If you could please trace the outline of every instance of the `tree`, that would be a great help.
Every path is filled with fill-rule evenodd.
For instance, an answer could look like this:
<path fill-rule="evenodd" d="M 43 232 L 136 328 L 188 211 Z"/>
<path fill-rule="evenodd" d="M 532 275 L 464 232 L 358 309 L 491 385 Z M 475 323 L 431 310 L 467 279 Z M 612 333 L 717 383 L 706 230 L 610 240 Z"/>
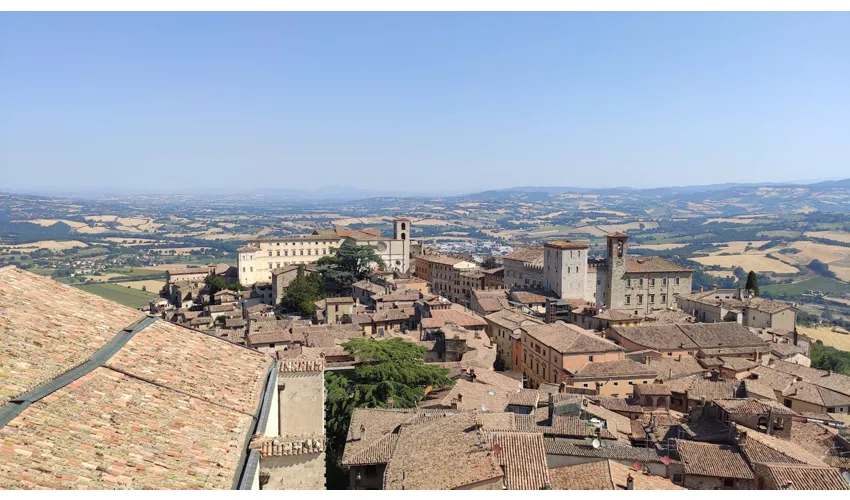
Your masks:
<path fill-rule="evenodd" d="M 819 275 L 830 278 L 837 278 L 834 272 L 830 270 L 828 265 L 816 259 L 814 259 L 809 263 L 807 267 L 812 271 Z"/>
<path fill-rule="evenodd" d="M 758 282 L 756 273 L 754 271 L 750 271 L 747 276 L 746 289 L 752 292 L 754 296 L 758 297 L 760 294 Z"/>
<path fill-rule="evenodd" d="M 326 425 L 329 442 L 327 453 L 329 488 L 339 487 L 344 488 L 347 484 L 347 476 L 341 473 L 339 460 L 344 446 L 351 415 L 355 408 L 381 408 L 389 406 L 390 397 L 394 408 L 414 408 L 424 396 L 427 387 L 440 388 L 454 385 L 447 369 L 425 363 L 426 348 L 399 338 L 380 340 L 354 338 L 341 345 L 356 361 L 355 369 L 347 374 L 329 371 L 325 373 L 326 401 Z"/>
<path fill-rule="evenodd" d="M 384 269 L 384 263 L 373 247 L 366 245 L 343 245 L 338 248 L 332 250 L 332 255 L 323 257 L 316 262 L 317 266 L 324 268 L 322 273 L 325 280 L 331 283 L 343 294 L 350 293 L 351 286 L 354 282 L 366 279 L 371 273 L 374 267 Z"/>
<path fill-rule="evenodd" d="M 285 310 L 299 313 L 303 316 L 312 316 L 315 308 L 315 302 L 323 298 L 321 276 L 318 274 L 305 275 L 301 272 L 288 286 L 285 291 L 281 304 Z"/>
<path fill-rule="evenodd" d="M 498 265 L 495 256 L 490 255 L 484 258 L 482 265 L 483 268 L 488 269 L 492 269 L 498 267 Z"/>
<path fill-rule="evenodd" d="M 747 272 L 741 267 L 739 266 L 734 268 L 733 273 L 733 274 L 737 279 L 739 283 L 743 282 L 748 279 L 748 275 Z"/>
<path fill-rule="evenodd" d="M 240 291 L 245 288 L 238 282 L 232 283 L 228 283 L 220 276 L 215 275 L 207 279 L 209 287 L 209 291 L 210 295 L 214 295 L 216 293 L 222 290 Z"/>

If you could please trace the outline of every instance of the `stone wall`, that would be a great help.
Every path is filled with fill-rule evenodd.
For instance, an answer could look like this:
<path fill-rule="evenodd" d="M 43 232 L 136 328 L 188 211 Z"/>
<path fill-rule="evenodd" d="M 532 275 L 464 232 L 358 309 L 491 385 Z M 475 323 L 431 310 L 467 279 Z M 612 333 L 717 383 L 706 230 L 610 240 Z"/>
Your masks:
<path fill-rule="evenodd" d="M 262 466 L 261 473 L 268 473 L 268 482 L 261 487 L 266 490 L 326 490 L 325 465 L 326 458 L 324 452 L 310 454 L 264 457 Z"/>
<path fill-rule="evenodd" d="M 280 436 L 324 434 L 324 381 L 323 372 L 317 371 L 315 372 L 280 372 L 278 381 L 280 393 Z M 285 363 L 286 359 L 280 362 Z"/>

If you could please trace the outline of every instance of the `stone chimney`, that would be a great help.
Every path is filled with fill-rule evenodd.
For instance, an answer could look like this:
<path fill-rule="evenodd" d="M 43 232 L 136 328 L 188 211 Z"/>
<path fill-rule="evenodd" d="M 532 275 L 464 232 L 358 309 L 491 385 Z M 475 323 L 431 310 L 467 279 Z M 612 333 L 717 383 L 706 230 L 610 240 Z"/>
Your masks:
<path fill-rule="evenodd" d="M 744 290 L 742 287 L 738 287 L 737 290 L 736 294 L 736 298 L 739 300 L 743 300 L 744 298 Z"/>
<path fill-rule="evenodd" d="M 798 345 L 798 334 L 796 326 L 795 327 L 793 331 L 793 345 L 796 346 Z"/>
<path fill-rule="evenodd" d="M 548 409 L 548 417 L 550 422 L 552 422 L 554 415 L 554 394 L 550 393 L 549 392 Z"/>
<path fill-rule="evenodd" d="M 701 285 L 699 291 L 702 292 L 704 291 L 704 286 Z"/>
<path fill-rule="evenodd" d="M 645 365 L 650 365 L 651 361 L 651 359 L 649 355 L 644 355 L 644 361 Z"/>
<path fill-rule="evenodd" d="M 366 431 L 365 424 L 361 424 L 360 429 L 359 436 L 359 440 L 361 440 L 361 441 L 365 439 L 365 433 Z"/>
<path fill-rule="evenodd" d="M 458 403 L 462 403 L 463 401 L 463 393 L 458 393 L 457 397 L 457 401 Z"/>
<path fill-rule="evenodd" d="M 471 368 L 469 373 L 470 381 L 473 383 L 475 383 L 477 379 L 477 376 L 474 370 L 474 369 Z"/>
<path fill-rule="evenodd" d="M 748 392 L 746 386 L 745 380 L 741 380 L 735 393 L 735 397 L 738 398 L 747 398 L 748 396 Z"/>
<path fill-rule="evenodd" d="M 627 477 L 626 486 L 626 490 L 633 490 L 634 488 L 634 481 L 633 477 L 630 473 Z"/>

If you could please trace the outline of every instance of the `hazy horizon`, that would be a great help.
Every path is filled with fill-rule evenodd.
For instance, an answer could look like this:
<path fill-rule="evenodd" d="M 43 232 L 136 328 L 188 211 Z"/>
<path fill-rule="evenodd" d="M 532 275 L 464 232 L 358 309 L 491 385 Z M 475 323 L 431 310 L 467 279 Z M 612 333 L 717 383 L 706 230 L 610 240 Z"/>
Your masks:
<path fill-rule="evenodd" d="M 813 182 L 849 177 L 850 97 L 850 13 L 0 13 L 0 172 L 0 191 L 30 192 L 133 191 L 151 193 L 215 192 L 329 187 L 411 195 L 441 193 L 452 195 L 523 186 L 595 188 L 629 187 L 644 188 L 739 183 Z"/>

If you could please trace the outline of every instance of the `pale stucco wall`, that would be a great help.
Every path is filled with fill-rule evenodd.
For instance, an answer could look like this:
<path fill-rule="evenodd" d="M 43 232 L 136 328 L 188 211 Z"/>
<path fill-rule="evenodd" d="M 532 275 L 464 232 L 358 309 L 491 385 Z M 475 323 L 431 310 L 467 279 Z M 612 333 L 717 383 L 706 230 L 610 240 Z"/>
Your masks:
<path fill-rule="evenodd" d="M 279 403 L 280 413 L 280 436 L 305 436 L 325 433 L 324 424 L 324 378 L 322 372 L 297 372 L 295 373 L 280 373 L 278 380 L 280 395 Z"/>
<path fill-rule="evenodd" d="M 321 453 L 289 456 L 264 457 L 262 469 L 270 473 L 269 481 L 263 488 L 267 490 L 326 490 L 326 480 L 325 476 L 326 462 L 325 452 Z"/>

